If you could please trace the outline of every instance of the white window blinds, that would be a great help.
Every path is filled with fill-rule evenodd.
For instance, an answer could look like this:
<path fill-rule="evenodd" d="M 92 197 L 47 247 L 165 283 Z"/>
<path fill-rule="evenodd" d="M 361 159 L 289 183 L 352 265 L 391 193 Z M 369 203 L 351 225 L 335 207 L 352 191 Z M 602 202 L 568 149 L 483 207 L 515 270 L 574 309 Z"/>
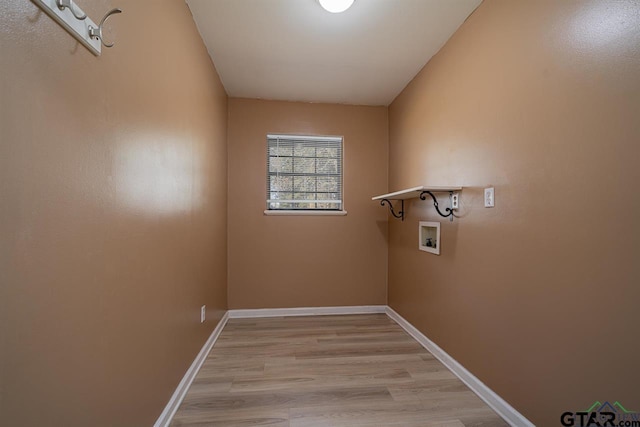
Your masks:
<path fill-rule="evenodd" d="M 339 137 L 328 137 L 285 135 L 267 135 L 267 210 L 342 210 L 342 151 L 343 139 Z"/>

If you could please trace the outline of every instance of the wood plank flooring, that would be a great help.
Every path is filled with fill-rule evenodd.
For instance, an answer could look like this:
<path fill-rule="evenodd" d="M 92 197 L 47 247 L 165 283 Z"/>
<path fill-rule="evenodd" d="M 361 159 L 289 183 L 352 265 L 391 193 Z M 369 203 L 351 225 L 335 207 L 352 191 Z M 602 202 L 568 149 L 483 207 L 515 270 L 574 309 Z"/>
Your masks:
<path fill-rule="evenodd" d="M 326 426 L 350 426 L 492 427 L 508 425 L 426 350 L 384 314 L 366 315 L 316 316 L 249 319 L 230 319 L 196 378 L 172 422 L 172 426 L 285 426 L 289 427 Z"/>

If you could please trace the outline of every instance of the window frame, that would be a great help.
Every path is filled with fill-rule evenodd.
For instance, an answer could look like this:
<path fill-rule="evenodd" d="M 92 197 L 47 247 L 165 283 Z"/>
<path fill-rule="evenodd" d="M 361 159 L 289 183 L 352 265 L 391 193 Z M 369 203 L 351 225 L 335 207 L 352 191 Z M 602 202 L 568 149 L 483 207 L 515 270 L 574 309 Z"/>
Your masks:
<path fill-rule="evenodd" d="M 290 134 L 280 134 L 270 133 L 266 135 L 266 172 L 265 176 L 266 182 L 266 208 L 263 213 L 266 215 L 298 215 L 302 216 L 325 215 L 346 215 L 344 199 L 344 136 L 338 136 L 312 135 Z M 270 186 L 272 174 L 269 169 L 271 155 L 270 148 L 270 142 L 279 138 L 286 141 L 296 140 L 309 142 L 316 141 L 324 141 L 339 142 L 340 146 L 339 168 L 340 184 L 340 207 L 336 209 L 326 208 L 279 209 L 271 208 L 271 190 Z M 293 156 L 293 158 L 310 158 L 303 156 Z M 300 176 L 306 176 L 305 173 L 300 173 Z M 323 157 L 311 157 L 317 159 Z M 297 176 L 293 174 L 290 176 Z"/>

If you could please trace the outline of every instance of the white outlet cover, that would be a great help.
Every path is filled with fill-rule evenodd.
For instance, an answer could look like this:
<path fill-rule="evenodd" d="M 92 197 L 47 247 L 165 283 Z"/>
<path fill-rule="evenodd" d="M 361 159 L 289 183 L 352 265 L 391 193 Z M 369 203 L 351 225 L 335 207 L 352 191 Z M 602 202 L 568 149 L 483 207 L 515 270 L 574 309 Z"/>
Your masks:
<path fill-rule="evenodd" d="M 495 205 L 495 196 L 494 189 L 495 188 L 491 187 L 489 188 L 485 188 L 484 191 L 484 207 L 494 207 Z"/>
<path fill-rule="evenodd" d="M 453 193 L 451 199 L 451 208 L 454 209 L 458 209 L 459 207 L 459 194 L 457 193 Z"/>

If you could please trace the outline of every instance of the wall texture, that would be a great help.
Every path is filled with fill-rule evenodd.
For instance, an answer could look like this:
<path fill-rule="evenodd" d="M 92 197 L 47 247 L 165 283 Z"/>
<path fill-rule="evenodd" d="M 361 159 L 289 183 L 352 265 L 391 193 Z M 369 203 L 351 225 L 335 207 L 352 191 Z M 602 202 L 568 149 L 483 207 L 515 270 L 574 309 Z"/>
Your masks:
<path fill-rule="evenodd" d="M 386 210 L 371 201 L 373 195 L 387 192 L 388 129 L 387 108 L 230 99 L 228 137 L 229 178 L 228 235 L 229 309 L 386 304 L 387 254 Z M 266 200 L 266 137 L 267 133 L 326 135 L 344 136 L 344 202 L 348 216 L 265 216 Z"/>
<path fill-rule="evenodd" d="M 409 205 L 405 223 L 389 219 L 389 304 L 538 426 L 559 425 L 561 412 L 588 409 L 594 401 L 616 400 L 633 410 L 640 410 L 637 333 L 640 273 L 638 258 L 640 243 L 640 198 L 634 187 L 640 180 L 640 123 L 637 116 L 640 109 L 640 3 L 631 1 L 532 1 L 486 0 L 390 106 L 390 191 L 417 185 L 464 185 L 459 216 L 453 223 L 438 217 L 431 203 L 416 201 Z M 442 221 L 442 251 L 439 257 L 417 250 L 418 220 Z M 482 187 L 495 186 L 496 208 L 484 209 Z"/>
<path fill-rule="evenodd" d="M 226 95 L 184 2 L 149 0 L 83 1 L 82 6 L 95 21 L 112 7 L 120 6 L 125 12 L 112 18 L 107 33 L 117 44 L 96 58 L 29 1 L 0 2 L 0 424 L 15 426 L 147 426 L 153 423 L 226 308 Z M 199 324 L 199 307 L 208 305 L 208 321 Z"/>

